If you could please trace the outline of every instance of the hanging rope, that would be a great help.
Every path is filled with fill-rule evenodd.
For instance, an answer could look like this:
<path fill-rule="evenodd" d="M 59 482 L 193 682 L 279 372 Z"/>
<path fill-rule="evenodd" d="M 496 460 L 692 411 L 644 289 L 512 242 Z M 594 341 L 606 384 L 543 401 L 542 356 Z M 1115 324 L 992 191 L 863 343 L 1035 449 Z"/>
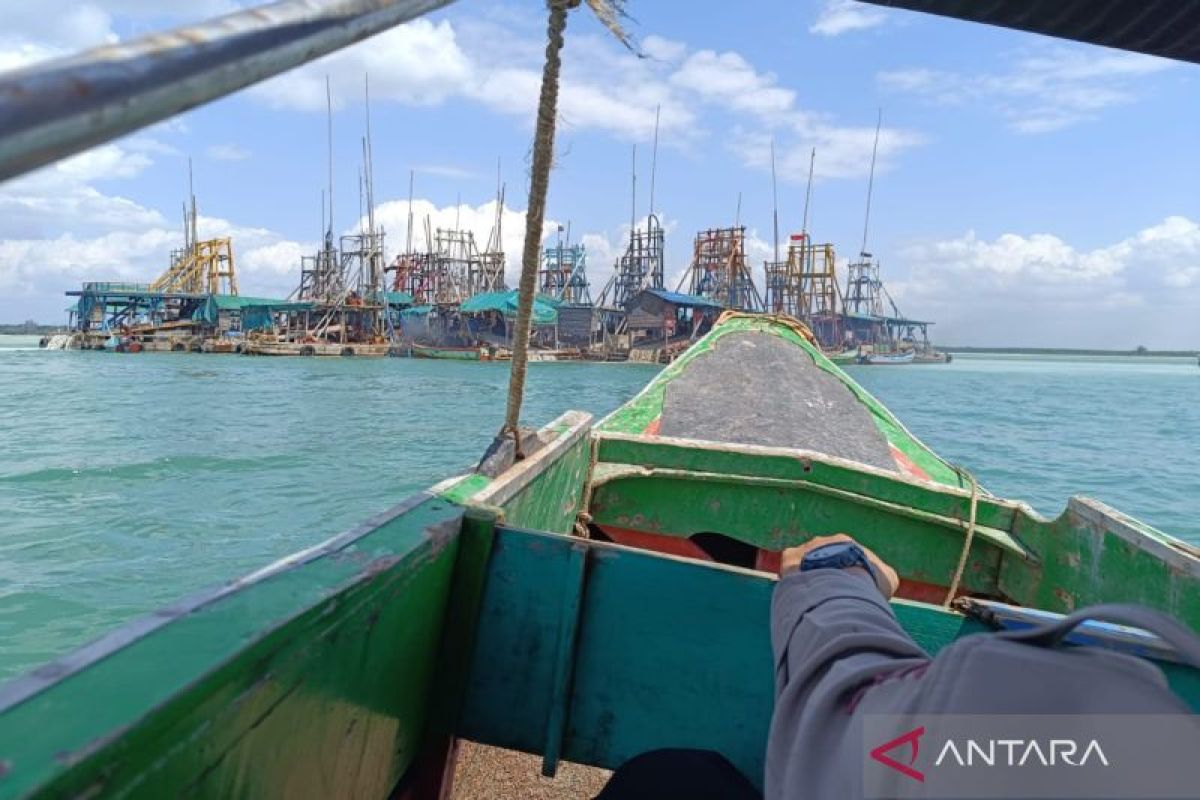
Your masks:
<path fill-rule="evenodd" d="M 506 417 L 501 434 L 513 435 L 517 459 L 523 457 L 518 429 L 525 385 L 534 298 L 550 172 L 553 158 L 562 46 L 568 11 L 579 4 L 580 0 L 548 0 L 549 14 L 545 59 L 532 154 L 531 178 L 519 288 L 519 301 L 515 327 Z"/>
<path fill-rule="evenodd" d="M 949 608 L 954 600 L 958 590 L 975 533 L 979 490 L 978 481 L 969 471 L 954 465 L 955 472 L 960 476 L 960 480 L 964 478 L 969 479 L 971 487 L 971 492 L 969 508 L 969 517 L 963 546 L 947 593 L 942 607 Z"/>

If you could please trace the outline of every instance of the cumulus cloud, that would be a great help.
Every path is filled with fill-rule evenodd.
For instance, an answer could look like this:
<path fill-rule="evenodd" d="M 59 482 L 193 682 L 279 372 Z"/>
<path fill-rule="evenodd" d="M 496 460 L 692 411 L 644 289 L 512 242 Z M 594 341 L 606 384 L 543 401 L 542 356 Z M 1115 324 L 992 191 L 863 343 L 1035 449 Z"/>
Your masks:
<path fill-rule="evenodd" d="M 886 11 L 851 0 L 825 0 L 817 17 L 809 28 L 810 33 L 827 37 L 835 37 L 849 32 L 869 29 L 884 24 L 887 20 Z"/>
<path fill-rule="evenodd" d="M 864 131 L 799 106 L 796 93 L 772 73 L 758 70 L 746 56 L 734 51 L 690 50 L 685 43 L 650 34 L 640 42 L 646 58 L 637 58 L 606 37 L 582 34 L 571 37 L 560 88 L 559 123 L 562 134 L 593 129 L 627 140 L 646 141 L 653 135 L 657 112 L 661 137 L 668 146 L 689 147 L 710 134 L 705 120 L 715 112 L 753 118 L 755 129 L 776 132 L 780 149 L 805 154 L 812 145 L 828 152 L 818 160 L 820 176 L 834 178 L 862 176 L 868 168 L 870 143 L 864 144 Z M 328 75 L 335 106 L 361 101 L 364 72 L 370 75 L 372 100 L 422 107 L 464 99 L 531 124 L 538 100 L 543 44 L 540 31 L 502 25 L 491 19 L 454 21 L 419 20 L 287 74 L 251 90 L 252 95 L 273 106 L 313 111 L 326 108 L 325 82 Z M 881 143 L 881 169 L 886 169 L 900 152 L 923 141 L 916 133 L 885 129 Z M 764 167 L 755 139 L 733 142 L 732 151 L 752 167 Z M 783 178 L 792 179 L 797 173 L 787 169 Z"/>
<path fill-rule="evenodd" d="M 1154 347 L 1193 347 L 1200 330 L 1194 310 L 1200 294 L 1200 223 L 1182 216 L 1171 216 L 1113 243 L 1090 249 L 1079 248 L 1050 233 L 1019 234 L 1007 233 L 988 241 L 969 231 L 956 238 L 912 243 L 899 252 L 900 267 L 909 273 L 905 279 L 888 281 L 889 288 L 902 307 L 921 308 L 921 315 L 938 319 L 940 339 L 955 344 L 1025 345 L 1132 348 L 1139 343 Z"/>
<path fill-rule="evenodd" d="M 920 97 L 935 105 L 960 107 L 970 104 L 979 105 L 1002 115 L 1010 129 L 1021 134 L 1049 133 L 1097 118 L 1106 109 L 1130 103 L 1135 99 L 1134 80 L 1169 69 L 1174 65 L 1169 61 L 1139 54 L 1115 52 L 1096 48 L 1079 48 L 1056 45 L 1027 51 L 1015 58 L 1007 69 L 997 73 L 967 74 L 919 67 L 880 72 L 877 79 L 884 88 Z"/>

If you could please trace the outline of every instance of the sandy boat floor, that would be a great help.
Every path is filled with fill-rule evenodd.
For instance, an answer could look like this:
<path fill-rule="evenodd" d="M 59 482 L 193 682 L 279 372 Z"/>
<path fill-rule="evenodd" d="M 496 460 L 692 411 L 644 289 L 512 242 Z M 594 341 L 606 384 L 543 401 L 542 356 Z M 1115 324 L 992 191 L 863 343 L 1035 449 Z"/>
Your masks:
<path fill-rule="evenodd" d="M 607 770 L 561 761 L 555 778 L 547 778 L 541 775 L 541 757 L 519 752 L 462 741 L 458 753 L 451 800 L 501 800 L 529 798 L 533 800 L 566 800 L 570 798 L 593 798 L 601 791 L 611 773 Z"/>

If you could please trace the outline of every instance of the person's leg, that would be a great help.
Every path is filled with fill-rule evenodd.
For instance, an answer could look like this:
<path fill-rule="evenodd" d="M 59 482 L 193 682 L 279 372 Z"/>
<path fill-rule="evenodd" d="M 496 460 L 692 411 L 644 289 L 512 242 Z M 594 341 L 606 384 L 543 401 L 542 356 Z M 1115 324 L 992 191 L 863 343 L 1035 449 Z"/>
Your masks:
<path fill-rule="evenodd" d="M 761 800 L 761 795 L 747 779 L 723 756 L 713 751 L 686 749 L 661 749 L 641 754 L 622 764 L 614 773 L 596 800 Z"/>

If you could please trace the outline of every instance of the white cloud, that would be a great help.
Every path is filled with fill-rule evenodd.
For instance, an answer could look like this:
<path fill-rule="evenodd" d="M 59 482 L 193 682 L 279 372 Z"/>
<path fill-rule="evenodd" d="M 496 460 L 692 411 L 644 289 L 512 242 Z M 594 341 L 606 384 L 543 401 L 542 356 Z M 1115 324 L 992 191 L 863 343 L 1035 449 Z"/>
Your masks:
<path fill-rule="evenodd" d="M 372 100 L 387 100 L 418 106 L 438 104 L 472 86 L 476 78 L 472 64 L 459 45 L 454 28 L 449 21 L 432 22 L 426 19 L 418 19 L 372 38 L 367 43 L 337 52 L 252 88 L 248 92 L 275 107 L 323 111 L 326 107 L 326 75 L 329 79 L 334 107 L 342 107 L 348 102 L 359 103 L 364 96 L 364 75 L 370 75 Z"/>
<path fill-rule="evenodd" d="M 705 121 L 713 112 L 754 117 L 756 129 L 777 131 L 781 150 L 802 151 L 806 171 L 808 148 L 815 145 L 823 151 L 818 163 L 823 177 L 856 177 L 865 174 L 869 164 L 869 140 L 864 147 L 864 129 L 842 126 L 830 117 L 799 108 L 795 90 L 782 85 L 774 74 L 757 70 L 746 57 L 734 51 L 689 50 L 684 43 L 651 34 L 641 41 L 648 58 L 636 58 L 607 37 L 582 34 L 570 38 L 561 81 L 559 101 L 560 133 L 594 130 L 643 143 L 652 137 L 657 110 L 661 139 L 667 146 L 688 147 L 709 134 Z M 250 90 L 253 95 L 274 106 L 321 111 L 325 106 L 325 75 L 329 75 L 336 106 L 362 98 L 364 73 L 370 73 L 372 99 L 421 107 L 465 99 L 532 124 L 538 98 L 543 41 L 509 19 L 504 27 L 494 21 L 473 19 L 456 22 L 419 20 Z M 901 151 L 924 140 L 912 132 L 884 130 L 881 140 L 881 168 L 886 168 Z M 734 151 L 753 167 L 765 166 L 752 142 L 734 142 Z M 786 170 L 785 179 L 796 178 L 796 170 Z"/>
<path fill-rule="evenodd" d="M 649 58 L 664 62 L 675 62 L 681 59 L 687 52 L 687 47 L 685 43 L 665 38 L 652 33 L 639 41 L 641 52 Z"/>
<path fill-rule="evenodd" d="M 1144 55 L 1053 45 L 1018 56 L 1006 71 L 973 75 L 922 68 L 913 68 L 881 72 L 877 78 L 884 88 L 917 95 L 936 105 L 960 106 L 975 103 L 1000 113 L 1014 132 L 1026 134 L 1047 133 L 1095 119 L 1106 109 L 1134 102 L 1137 98 L 1133 80 L 1172 68 L 1172 62 Z"/>
<path fill-rule="evenodd" d="M 1091 249 L 1076 248 L 1053 234 L 1004 234 L 992 240 L 980 239 L 973 231 L 952 239 L 914 243 L 900 250 L 900 267 L 907 267 L 908 278 L 886 282 L 903 309 L 920 317 L 937 319 L 941 341 L 957 344 L 1026 345 L 1131 348 L 1140 343 L 1153 347 L 1190 347 L 1200 332 L 1200 320 L 1193 311 L 1200 298 L 1200 222 L 1174 215 L 1111 244 Z"/>
<path fill-rule="evenodd" d="M 817 17 L 809 29 L 811 33 L 828 37 L 834 37 L 849 32 L 877 27 L 887 21 L 887 15 L 884 10 L 851 0 L 825 0 Z"/>
<path fill-rule="evenodd" d="M 221 161 L 240 161 L 248 158 L 252 155 L 248 150 L 235 144 L 215 144 L 207 147 L 205 151 L 206 155 L 211 159 Z"/>
<path fill-rule="evenodd" d="M 425 164 L 414 167 L 415 172 L 428 175 L 458 179 L 471 179 L 480 177 L 480 173 L 474 170 L 453 165 L 443 164 Z"/>
<path fill-rule="evenodd" d="M 767 115 L 792 111 L 796 97 L 795 91 L 777 86 L 777 77 L 770 73 L 760 73 L 740 54 L 729 51 L 719 54 L 711 50 L 702 50 L 692 54 L 670 78 L 671 84 L 696 92 L 714 103 L 732 109 Z"/>

